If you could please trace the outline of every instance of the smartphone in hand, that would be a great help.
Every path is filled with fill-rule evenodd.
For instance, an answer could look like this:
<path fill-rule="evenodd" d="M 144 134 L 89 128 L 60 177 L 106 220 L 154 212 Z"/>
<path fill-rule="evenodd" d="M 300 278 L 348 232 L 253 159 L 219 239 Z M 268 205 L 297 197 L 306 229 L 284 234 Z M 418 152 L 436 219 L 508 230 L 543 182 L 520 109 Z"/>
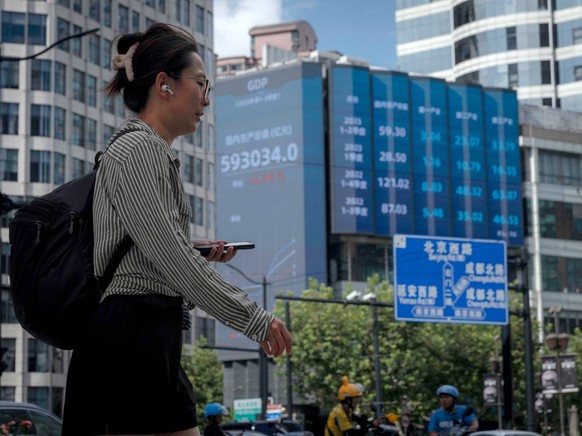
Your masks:
<path fill-rule="evenodd" d="M 225 252 L 228 248 L 233 247 L 238 250 L 244 250 L 251 249 L 255 248 L 255 244 L 250 242 L 233 242 L 229 243 L 224 243 L 224 248 Z M 208 245 L 204 245 L 194 246 L 194 248 L 200 252 L 204 256 L 210 253 L 211 249 L 219 246 L 219 244 L 212 244 Z"/>

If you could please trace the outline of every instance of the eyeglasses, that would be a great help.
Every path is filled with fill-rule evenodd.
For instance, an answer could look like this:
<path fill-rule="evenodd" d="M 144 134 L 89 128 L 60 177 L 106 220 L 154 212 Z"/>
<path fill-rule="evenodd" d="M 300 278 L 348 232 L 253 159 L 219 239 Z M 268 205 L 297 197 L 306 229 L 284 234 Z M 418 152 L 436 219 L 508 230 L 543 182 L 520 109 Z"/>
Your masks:
<path fill-rule="evenodd" d="M 198 77 L 188 76 L 176 76 L 179 77 L 188 78 L 194 80 L 200 85 L 204 100 L 208 100 L 208 96 L 211 89 L 211 87 L 209 79 L 203 79 Z"/>

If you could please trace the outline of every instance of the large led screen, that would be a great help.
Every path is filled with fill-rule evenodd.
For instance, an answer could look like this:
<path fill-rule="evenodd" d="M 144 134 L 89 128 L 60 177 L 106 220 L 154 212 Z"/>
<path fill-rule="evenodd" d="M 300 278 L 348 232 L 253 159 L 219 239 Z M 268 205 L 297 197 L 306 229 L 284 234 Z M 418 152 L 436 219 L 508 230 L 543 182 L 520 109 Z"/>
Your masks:
<path fill-rule="evenodd" d="M 452 236 L 475 239 L 487 238 L 487 215 L 485 147 L 483 117 L 483 99 L 481 87 L 449 84 L 447 88 L 448 102 L 449 140 L 451 163 L 451 198 Z"/>
<path fill-rule="evenodd" d="M 376 72 L 371 75 L 372 85 L 373 143 L 373 162 L 374 170 L 373 175 L 375 194 L 374 198 L 375 220 L 375 234 L 379 236 L 390 236 L 397 233 L 410 234 L 413 230 L 412 175 L 410 141 L 410 112 L 408 76 L 404 74 L 385 72 Z"/>
<path fill-rule="evenodd" d="M 451 227 L 449 172 L 449 154 L 447 120 L 446 85 L 444 81 L 436 79 L 418 78 L 410 78 L 411 101 L 412 154 L 414 179 L 413 186 L 415 234 L 424 235 L 450 235 Z"/>
<path fill-rule="evenodd" d="M 485 127 L 487 158 L 488 185 L 489 225 L 489 237 L 493 239 L 505 239 L 516 245 L 521 244 L 523 240 L 520 151 L 518 141 L 519 130 L 517 101 L 514 92 L 500 89 L 484 89 L 485 109 Z"/>
<path fill-rule="evenodd" d="M 307 287 L 309 278 L 315 278 L 326 283 L 326 234 L 325 163 L 322 66 L 314 63 L 299 63 L 289 66 L 276 68 L 218 81 L 216 88 L 216 112 L 217 134 L 216 164 L 217 182 L 217 238 L 231 241 L 251 241 L 257 245 L 253 251 L 240 251 L 231 263 L 238 271 L 223 267 L 220 271 L 232 282 L 245 289 L 251 298 L 262 301 L 262 281 L 267 280 L 267 308 L 271 309 L 278 290 L 302 291 Z M 238 335 L 219 327 L 218 339 L 221 343 Z"/>
<path fill-rule="evenodd" d="M 334 65 L 331 69 L 329 105 L 330 161 L 331 221 L 332 233 L 372 234 L 374 230 L 373 223 L 374 217 L 372 171 L 370 98 L 370 77 L 368 69 L 341 65 Z"/>

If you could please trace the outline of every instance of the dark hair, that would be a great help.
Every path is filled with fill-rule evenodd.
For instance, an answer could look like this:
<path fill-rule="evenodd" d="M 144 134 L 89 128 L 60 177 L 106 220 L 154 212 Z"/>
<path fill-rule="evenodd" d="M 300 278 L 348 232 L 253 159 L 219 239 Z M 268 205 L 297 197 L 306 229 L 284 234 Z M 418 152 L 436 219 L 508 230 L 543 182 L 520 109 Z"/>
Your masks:
<path fill-rule="evenodd" d="M 154 23 L 144 32 L 139 32 L 121 35 L 117 40 L 117 53 L 126 54 L 130 47 L 137 42 L 140 42 L 132 58 L 134 77 L 133 81 L 128 80 L 125 68 L 120 68 L 102 90 L 109 96 L 113 96 L 123 91 L 124 104 L 132 111 L 138 113 L 145 107 L 148 97 L 149 89 L 155 81 L 159 72 L 166 72 L 170 77 L 177 78 L 183 70 L 192 64 L 191 53 L 198 53 L 197 43 L 189 33 L 178 27 L 162 23 Z"/>

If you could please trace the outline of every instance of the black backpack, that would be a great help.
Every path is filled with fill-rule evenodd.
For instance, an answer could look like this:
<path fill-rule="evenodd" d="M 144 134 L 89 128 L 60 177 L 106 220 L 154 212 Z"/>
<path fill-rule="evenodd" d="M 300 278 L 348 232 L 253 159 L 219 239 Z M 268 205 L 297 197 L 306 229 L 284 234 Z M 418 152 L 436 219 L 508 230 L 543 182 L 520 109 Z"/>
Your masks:
<path fill-rule="evenodd" d="M 9 232 L 11 248 L 10 259 L 10 276 L 12 300 L 16 317 L 23 328 L 34 337 L 52 346 L 63 349 L 73 349 L 80 339 L 87 323 L 96 309 L 102 293 L 111 280 L 119 263 L 132 244 L 131 238 L 125 238 L 108 266 L 102 279 L 98 281 L 94 276 L 93 261 L 94 238 L 92 217 L 94 188 L 101 151 L 96 156 L 93 172 L 71 181 L 21 207 L 9 224 Z M 132 128 L 117 132 L 110 140 L 109 145 L 124 134 L 138 129 Z"/>

